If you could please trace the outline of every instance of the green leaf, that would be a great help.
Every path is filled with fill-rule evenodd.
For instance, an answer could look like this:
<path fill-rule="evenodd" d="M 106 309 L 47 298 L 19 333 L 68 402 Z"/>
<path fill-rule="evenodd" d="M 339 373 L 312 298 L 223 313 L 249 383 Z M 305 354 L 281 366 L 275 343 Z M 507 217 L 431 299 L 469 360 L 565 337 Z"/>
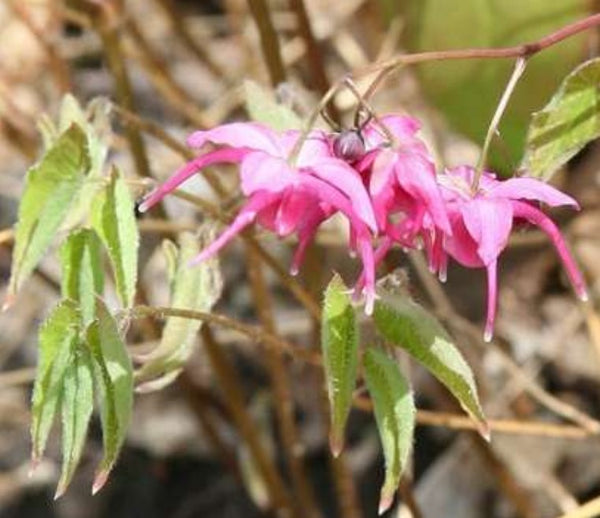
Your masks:
<path fill-rule="evenodd" d="M 134 213 L 134 204 L 124 179 L 115 168 L 111 173 L 110 181 L 106 187 L 95 199 L 92 208 L 92 225 L 107 249 L 112 264 L 115 277 L 117 292 L 124 307 L 129 307 L 133 305 L 137 278 L 137 257 L 139 242 L 138 230 Z"/>
<path fill-rule="evenodd" d="M 77 301 L 81 310 L 82 321 L 85 327 L 94 317 L 96 295 L 103 294 L 104 280 L 104 275 L 101 258 L 101 243 L 96 233 L 90 229 L 81 229 L 70 234 L 60 250 L 60 254 L 62 270 L 62 284 L 61 289 L 63 297 Z"/>
<path fill-rule="evenodd" d="M 196 266 L 190 266 L 189 262 L 196 256 L 203 247 L 214 239 L 214 229 L 212 225 L 202 227 L 200 239 L 190 233 L 183 233 L 180 237 L 180 250 L 173 249 L 173 244 L 165 245 L 168 269 L 172 270 L 174 260 L 175 264 L 171 285 L 171 307 L 209 312 L 220 296 L 222 288 L 222 278 L 217 258 L 215 257 Z M 136 379 L 141 383 L 137 388 L 137 392 L 149 392 L 163 387 L 173 381 L 191 355 L 197 340 L 197 334 L 202 322 L 178 317 L 169 317 L 166 322 L 160 343 L 151 353 L 138 359 L 144 361 L 144 365 L 136 374 Z"/>
<path fill-rule="evenodd" d="M 410 52 L 463 48 L 508 46 L 533 41 L 568 24 L 591 14 L 591 4 L 584 0 L 562 0 L 558 3 L 542 0 L 463 0 L 452 4 L 449 10 L 447 0 L 411 0 L 403 3 L 408 9 L 406 20 L 405 45 Z M 427 97 L 446 117 L 452 128 L 479 144 L 483 142 L 490 120 L 511 72 L 513 63 L 509 60 L 466 60 L 426 63 L 417 67 L 420 82 Z M 564 77 L 584 56 L 586 34 L 580 34 L 545 50 L 532 58 L 511 99 L 499 128 L 501 139 L 493 148 L 492 166 L 508 171 L 519 164 L 522 156 L 529 118 L 556 89 Z"/>
<path fill-rule="evenodd" d="M 243 85 L 246 104 L 246 109 L 250 117 L 254 121 L 263 123 L 278 131 L 282 131 L 292 129 L 300 129 L 302 126 L 302 121 L 295 112 L 288 107 L 277 102 L 271 90 L 266 89 L 254 81 L 249 80 L 245 80 Z"/>
<path fill-rule="evenodd" d="M 89 160 L 83 130 L 74 124 L 59 137 L 54 146 L 49 149 L 40 162 L 28 171 L 25 188 L 19 208 L 11 275 L 6 303 L 10 304 L 16 293 L 44 255 L 69 210 L 70 206 L 80 190 L 89 167 Z"/>
<path fill-rule="evenodd" d="M 381 490 L 379 509 L 380 515 L 391 506 L 403 472 L 406 467 L 408 458 L 412 445 L 416 412 L 413 395 L 407 382 L 400 371 L 396 362 L 377 349 L 369 348 L 363 356 L 364 375 L 368 390 L 373 402 L 375 417 L 382 444 L 386 467 L 385 474 L 385 480 Z"/>
<path fill-rule="evenodd" d="M 479 402 L 472 371 L 442 325 L 425 309 L 405 296 L 382 293 L 380 298 L 376 303 L 373 318 L 377 329 L 388 342 L 405 350 L 434 375 L 457 399 L 465 411 L 478 423 L 480 432 L 485 438 L 489 438 L 489 429 Z"/>
<path fill-rule="evenodd" d="M 590 141 L 600 136 L 600 57 L 583 63 L 567 76 L 550 102 L 540 111 L 533 114 L 528 132 L 524 165 L 532 176 L 547 179 Z"/>
<path fill-rule="evenodd" d="M 69 230 L 81 224 L 88 217 L 93 199 L 102 188 L 104 184 L 102 180 L 109 148 L 108 144 L 111 132 L 109 116 L 111 109 L 110 103 L 107 99 L 100 97 L 92 99 L 84 110 L 72 94 L 66 94 L 61 105 L 59 121 L 59 130 L 62 131 L 72 123 L 78 124 L 86 133 L 88 151 L 90 158 L 90 171 L 79 194 L 71 207 L 62 227 L 63 230 Z"/>
<path fill-rule="evenodd" d="M 339 276 L 335 275 L 329 284 L 325 292 L 323 310 L 321 342 L 327 389 L 329 399 L 331 420 L 330 441 L 330 446 L 334 456 L 339 455 L 343 449 L 345 425 L 351 408 L 353 392 L 356 383 L 358 352 L 358 325 L 355 311 L 351 303 L 347 288 Z"/>
<path fill-rule="evenodd" d="M 32 398 L 32 422 L 31 426 L 32 448 L 32 469 L 36 466 L 43 454 L 48 437 L 60 399 L 65 373 L 71 361 L 71 357 L 79 339 L 79 328 L 80 316 L 76 306 L 72 301 L 62 301 L 52 312 L 41 327 L 39 334 L 39 356 Z"/>
<path fill-rule="evenodd" d="M 117 323 L 101 299 L 97 297 L 97 304 L 96 311 L 97 319 L 88 326 L 86 333 L 86 342 L 93 360 L 95 382 L 99 392 L 99 401 L 102 424 L 104 455 L 95 476 L 92 492 L 95 493 L 103 487 L 114 464 L 126 435 L 131 416 L 133 397 L 133 369 L 123 341 L 118 330 Z"/>
<path fill-rule="evenodd" d="M 60 497 L 66 490 L 69 485 L 82 453 L 93 408 L 93 380 L 91 359 L 88 350 L 79 347 L 75 352 L 65 372 L 63 386 L 61 406 L 62 410 L 62 444 L 63 458 L 62 471 L 56 492 L 55 499 Z"/>

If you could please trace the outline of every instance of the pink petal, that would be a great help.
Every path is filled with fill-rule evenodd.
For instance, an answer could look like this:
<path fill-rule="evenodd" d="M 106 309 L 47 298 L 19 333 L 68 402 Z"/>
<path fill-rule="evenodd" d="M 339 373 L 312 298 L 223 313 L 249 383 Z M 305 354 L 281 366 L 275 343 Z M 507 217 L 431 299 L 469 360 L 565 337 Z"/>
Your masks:
<path fill-rule="evenodd" d="M 395 181 L 394 170 L 394 162 L 392 154 L 389 150 L 384 150 L 379 152 L 377 157 L 372 163 L 372 169 L 368 187 L 377 224 L 380 230 L 386 227 L 387 222 L 394 195 L 394 186 Z"/>
<path fill-rule="evenodd" d="M 298 177 L 298 172 L 290 167 L 286 160 L 259 151 L 257 152 L 250 152 L 244 159 L 241 165 L 240 171 L 241 181 L 241 189 L 247 197 L 258 191 L 263 191 L 278 192 L 294 184 Z"/>
<path fill-rule="evenodd" d="M 401 141 L 412 140 L 417 140 L 414 136 L 419 130 L 421 126 L 418 120 L 408 116 L 391 114 L 383 117 L 379 118 L 379 122 L 386 127 L 393 136 Z M 377 121 L 372 120 L 363 130 L 363 135 L 366 141 L 371 147 L 381 145 L 388 140 Z"/>
<path fill-rule="evenodd" d="M 537 226 L 546 233 L 553 243 L 558 254 L 563 263 L 567 274 L 573 286 L 576 293 L 581 300 L 588 300 L 588 296 L 585 282 L 581 273 L 560 231 L 551 219 L 538 209 L 525 202 L 514 201 L 513 205 L 515 217 L 522 218 Z"/>
<path fill-rule="evenodd" d="M 237 149 L 219 149 L 195 158 L 180 168 L 163 183 L 147 195 L 139 206 L 139 210 L 143 213 L 159 202 L 168 194 L 174 190 L 180 185 L 203 168 L 218 163 L 235 163 L 241 161 L 246 154 L 246 151 Z"/>
<path fill-rule="evenodd" d="M 451 229 L 445 205 L 437 182 L 433 163 L 428 160 L 421 154 L 404 152 L 398 154 L 395 164 L 395 171 L 397 180 L 400 186 L 414 198 L 425 206 L 433 221 L 437 227 L 447 234 L 451 234 Z"/>
<path fill-rule="evenodd" d="M 452 229 L 452 236 L 445 239 L 443 243 L 444 250 L 449 254 L 457 261 L 464 266 L 472 268 L 484 266 L 483 262 L 478 253 L 478 245 L 469 232 L 466 227 L 461 213 L 457 210 L 450 213 L 450 218 Z"/>
<path fill-rule="evenodd" d="M 306 250 L 317 230 L 319 225 L 331 215 L 319 209 L 315 209 L 310 212 L 304 220 L 298 230 L 298 235 L 299 243 L 294 253 L 290 270 L 290 274 L 295 275 L 298 273 L 300 266 L 303 261 Z"/>
<path fill-rule="evenodd" d="M 488 290 L 487 301 L 487 313 L 484 334 L 484 341 L 490 342 L 493 336 L 493 334 L 497 304 L 497 261 L 493 261 L 486 265 L 487 275 L 487 286 Z"/>
<path fill-rule="evenodd" d="M 287 236 L 297 228 L 302 220 L 307 217 L 313 206 L 318 204 L 318 200 L 309 193 L 302 189 L 293 188 L 286 191 L 280 204 L 275 219 L 275 230 L 279 236 Z"/>
<path fill-rule="evenodd" d="M 187 143 L 190 147 L 199 148 L 208 142 L 217 145 L 222 145 L 236 149 L 245 148 L 253 150 L 260 150 L 275 156 L 282 156 L 282 150 L 278 142 L 278 134 L 267 126 L 254 122 L 233 122 L 235 123 L 224 124 L 208 130 L 197 131 L 191 134 L 187 139 Z"/>
<path fill-rule="evenodd" d="M 503 199 L 489 199 L 478 197 L 461 205 L 460 209 L 466 228 L 478 246 L 477 251 L 484 264 L 487 265 L 495 261 L 501 252 L 506 246 L 513 222 L 513 209 L 510 201 Z"/>
<path fill-rule="evenodd" d="M 374 253 L 374 269 L 378 266 L 385 257 L 392 246 L 393 242 L 391 238 L 385 237 L 377 248 Z M 354 288 L 354 296 L 355 298 L 361 294 L 365 286 L 367 273 L 364 266 Z"/>
<path fill-rule="evenodd" d="M 365 315 L 372 315 L 376 298 L 375 283 L 375 260 L 370 238 L 365 232 L 361 232 L 361 234 L 357 240 L 358 247 L 363 266 L 364 278 L 364 285 L 363 292 L 365 296 Z"/>
<path fill-rule="evenodd" d="M 553 187 L 540 180 L 532 178 L 512 178 L 507 180 L 498 182 L 487 194 L 489 197 L 500 198 L 507 198 L 515 200 L 524 199 L 543 202 L 551 206 L 560 206 L 564 205 L 579 208 L 577 201 Z"/>
<path fill-rule="evenodd" d="M 318 164 L 307 170 L 315 176 L 332 186 L 337 190 L 342 193 L 351 201 L 352 211 L 358 216 L 375 232 L 377 232 L 377 225 L 372 204 L 359 174 L 352 167 L 342 160 L 331 158 L 320 160 Z"/>
<path fill-rule="evenodd" d="M 312 130 L 307 136 L 301 147 L 295 161 L 296 167 L 309 167 L 318 164 L 321 159 L 326 158 L 334 158 L 331 150 L 330 135 L 321 130 Z M 301 132 L 296 130 L 290 130 L 283 133 L 280 138 L 280 146 L 284 151 L 284 155 L 287 159 L 295 148 L 298 139 L 301 135 Z"/>
<path fill-rule="evenodd" d="M 256 218 L 259 212 L 277 201 L 277 196 L 269 193 L 256 193 L 246 204 L 240 211 L 230 225 L 210 244 L 199 253 L 190 263 L 190 265 L 196 265 L 212 257 L 238 234 L 253 222 Z"/>

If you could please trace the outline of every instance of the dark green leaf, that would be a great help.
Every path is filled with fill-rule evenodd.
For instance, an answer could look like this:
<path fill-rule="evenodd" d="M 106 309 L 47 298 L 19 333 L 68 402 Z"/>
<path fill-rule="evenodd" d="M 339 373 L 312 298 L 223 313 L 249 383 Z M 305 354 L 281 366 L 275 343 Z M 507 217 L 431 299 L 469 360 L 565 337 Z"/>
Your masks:
<path fill-rule="evenodd" d="M 32 460 L 33 468 L 38 463 L 43 453 L 59 402 L 66 370 L 70 363 L 73 352 L 78 342 L 80 316 L 75 304 L 70 301 L 62 301 L 52 312 L 41 327 L 39 334 L 39 356 L 37 370 L 32 399 L 32 422 L 31 426 L 32 446 Z"/>
<path fill-rule="evenodd" d="M 324 297 L 321 341 L 327 388 L 329 398 L 331 419 L 330 442 L 332 453 L 336 456 L 341 453 L 344 441 L 344 429 L 350 411 L 357 374 L 358 344 L 358 325 L 355 311 L 351 303 L 347 288 L 339 276 L 335 275 L 329 284 Z"/>
<path fill-rule="evenodd" d="M 96 311 L 97 319 L 88 326 L 86 334 L 86 341 L 92 356 L 95 382 L 99 392 L 99 400 L 102 425 L 104 453 L 103 458 L 97 471 L 92 491 L 95 493 L 100 490 L 105 483 L 114 464 L 126 435 L 131 416 L 133 396 L 133 372 L 131 362 L 118 329 L 117 323 L 100 298 L 98 297 Z"/>
<path fill-rule="evenodd" d="M 412 445 L 416 411 L 413 396 L 408 384 L 400 371 L 396 362 L 377 349 L 370 348 L 364 354 L 363 361 L 366 384 L 373 402 L 375 416 L 382 444 L 386 467 L 385 480 L 381 490 L 379 509 L 379 514 L 385 512 L 391 505 L 407 462 Z"/>
<path fill-rule="evenodd" d="M 62 285 L 61 289 L 63 297 L 77 301 L 80 307 L 83 324 L 87 325 L 94 317 L 96 295 L 103 294 L 104 278 L 101 257 L 101 243 L 95 232 L 90 229 L 81 229 L 70 234 L 61 248 L 60 253 L 62 269 Z"/>
<path fill-rule="evenodd" d="M 62 410 L 62 442 L 63 460 L 62 471 L 55 497 L 59 497 L 66 491 L 81 457 L 93 408 L 93 380 L 91 359 L 88 350 L 79 347 L 74 353 L 64 376 L 61 404 Z"/>
<path fill-rule="evenodd" d="M 7 298 L 8 304 L 26 279 L 37 265 L 54 238 L 56 233 L 67 214 L 70 206 L 80 190 L 89 167 L 89 159 L 87 151 L 85 134 L 78 126 L 74 125 L 62 134 L 37 165 L 33 166 L 28 172 L 24 191 L 19 208 L 11 275 Z"/>
<path fill-rule="evenodd" d="M 193 267 L 189 263 L 205 245 L 214 239 L 214 228 L 206 226 L 201 229 L 200 239 L 190 233 L 183 233 L 180 238 L 180 247 L 179 251 L 171 244 L 166 246 L 168 269 L 173 273 L 170 306 L 177 308 L 209 312 L 220 296 L 222 288 L 222 279 L 217 257 L 213 258 Z M 140 392 L 147 392 L 158 389 L 173 381 L 193 352 L 193 348 L 197 341 L 197 334 L 203 322 L 179 317 L 168 317 L 159 346 L 148 355 L 138 358 L 145 363 L 136 374 L 137 380 L 143 383 L 136 388 Z"/>
<path fill-rule="evenodd" d="M 124 179 L 116 169 L 111 174 L 110 181 L 104 190 L 95 199 L 92 209 L 92 225 L 107 249 L 111 260 L 115 277 L 117 292 L 123 306 L 130 307 L 133 303 L 137 278 L 137 257 L 139 242 L 138 230 L 134 213 L 134 204 Z"/>
<path fill-rule="evenodd" d="M 263 123 L 275 130 L 282 131 L 292 129 L 300 129 L 302 126 L 302 120 L 287 106 L 277 103 L 271 91 L 266 89 L 254 81 L 248 80 L 244 80 L 244 92 L 246 103 L 246 109 L 251 119 L 257 122 Z"/>
<path fill-rule="evenodd" d="M 596 58 L 581 65 L 568 75 L 550 102 L 540 111 L 533 114 L 528 133 L 524 165 L 532 176 L 547 179 L 590 141 L 600 136 L 600 58 Z"/>
<path fill-rule="evenodd" d="M 441 324 L 425 309 L 405 296 L 383 293 L 375 305 L 374 322 L 378 330 L 390 344 L 403 348 L 445 385 L 457 399 L 465 411 L 478 422 L 480 432 L 486 439 L 489 435 L 487 423 L 479 402 L 472 371 Z"/>

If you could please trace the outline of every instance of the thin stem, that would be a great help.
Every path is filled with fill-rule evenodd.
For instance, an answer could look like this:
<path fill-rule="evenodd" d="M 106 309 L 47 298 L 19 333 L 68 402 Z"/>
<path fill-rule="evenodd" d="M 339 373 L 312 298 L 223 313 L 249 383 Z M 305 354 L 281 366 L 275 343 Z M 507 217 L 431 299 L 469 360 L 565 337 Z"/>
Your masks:
<path fill-rule="evenodd" d="M 482 340 L 479 328 L 456 312 L 446 294 L 430 273 L 424 259 L 421 254 L 411 253 L 409 258 L 432 301 L 440 317 L 453 329 L 468 336 L 474 343 L 487 348 L 491 347 L 501 360 L 504 367 L 516 381 L 520 383 L 524 390 L 540 403 L 560 416 L 578 424 L 591 433 L 596 434 L 600 432 L 600 422 L 583 412 L 559 399 L 548 392 L 535 381 L 530 378 L 509 355 L 502 350 L 495 341 L 487 343 Z"/>
<path fill-rule="evenodd" d="M 34 36 L 46 54 L 58 88 L 63 95 L 71 89 L 71 80 L 68 66 L 64 59 L 60 56 L 59 52 L 52 40 L 48 38 L 44 30 L 38 27 L 32 19 L 28 10 L 23 3 L 16 0 L 9 0 L 8 4 L 16 16 L 18 17 Z"/>
<path fill-rule="evenodd" d="M 292 503 L 288 492 L 272 460 L 263 446 L 254 424 L 246 408 L 246 403 L 243 389 L 238 381 L 239 377 L 235 371 L 232 364 L 216 342 L 208 325 L 203 325 L 201 332 L 205 348 L 220 386 L 226 395 L 225 402 L 238 431 L 245 442 L 267 487 L 271 504 L 275 509 L 288 512 L 293 509 Z"/>
<path fill-rule="evenodd" d="M 296 16 L 298 23 L 298 27 L 300 34 L 306 45 L 308 62 L 315 87 L 322 95 L 326 94 L 330 87 L 330 82 L 327 75 L 323 58 L 323 53 L 314 35 L 304 0 L 289 0 L 290 5 Z M 336 122 L 340 122 L 340 114 L 335 105 L 334 103 L 328 106 L 327 112 Z"/>
<path fill-rule="evenodd" d="M 477 190 L 482 173 L 485 166 L 490 146 L 499 124 L 518 81 L 526 69 L 527 57 L 520 57 L 516 60 L 514 68 L 496 109 L 489 126 L 482 149 L 473 180 L 472 191 L 477 191 Z"/>
<path fill-rule="evenodd" d="M 565 26 L 558 30 L 536 41 L 508 47 L 456 49 L 436 51 L 429 51 L 398 56 L 369 66 L 355 73 L 354 77 L 362 77 L 377 73 L 374 83 L 378 85 L 382 83 L 384 78 L 400 66 L 433 61 L 448 60 L 485 59 L 528 58 L 543 50 L 572 36 L 596 26 L 600 25 L 600 14 L 595 14 Z"/>
<path fill-rule="evenodd" d="M 121 45 L 121 36 L 118 32 L 118 26 L 113 18 L 116 14 L 111 11 L 107 4 L 94 2 L 90 0 L 78 0 L 76 4 L 89 18 L 94 28 L 101 39 L 108 66 L 115 83 L 117 101 L 130 112 L 135 112 L 136 110 L 132 87 L 123 55 Z M 151 177 L 149 164 L 144 143 L 138 128 L 130 124 L 125 124 L 125 132 L 134 160 L 138 177 Z"/>
<path fill-rule="evenodd" d="M 295 494 L 295 514 L 302 516 L 319 517 L 312 489 L 307 479 L 302 460 L 298 453 L 301 449 L 294 417 L 294 407 L 287 366 L 280 351 L 268 345 L 266 349 L 266 362 L 273 391 L 273 398 L 283 450 L 291 477 L 292 486 Z M 255 307 L 264 331 L 277 335 L 272 306 L 272 302 L 262 269 L 262 262 L 256 251 L 248 246 L 246 257 L 247 270 Z"/>
<path fill-rule="evenodd" d="M 600 515 L 600 495 L 587 502 L 581 506 L 574 510 L 566 513 L 560 516 L 559 518 L 592 518 L 596 517 Z"/>
<path fill-rule="evenodd" d="M 215 313 L 210 313 L 185 309 L 159 306 L 155 307 L 140 305 L 129 309 L 120 311 L 118 315 L 123 317 L 134 318 L 143 318 L 147 317 L 163 319 L 172 316 L 201 321 L 236 331 L 259 343 L 266 343 L 291 356 L 302 360 L 310 364 L 320 365 L 320 355 L 314 352 L 303 349 L 289 342 L 262 329 L 261 327 L 243 323 L 229 317 Z"/>
<path fill-rule="evenodd" d="M 286 77 L 285 67 L 282 59 L 279 41 L 276 31 L 272 22 L 268 6 L 264 0 L 247 0 L 250 10 L 259 32 L 262 52 L 266 62 L 271 82 L 274 87 L 285 81 Z"/>
<path fill-rule="evenodd" d="M 178 12 L 173 0 L 155 0 L 162 8 L 166 14 L 174 30 L 173 32 L 179 37 L 192 54 L 212 72 L 216 76 L 222 78 L 227 78 L 226 72 L 210 55 L 205 48 L 210 48 L 210 45 L 204 42 L 204 46 L 199 44 L 189 29 L 188 25 L 185 21 L 183 16 Z"/>

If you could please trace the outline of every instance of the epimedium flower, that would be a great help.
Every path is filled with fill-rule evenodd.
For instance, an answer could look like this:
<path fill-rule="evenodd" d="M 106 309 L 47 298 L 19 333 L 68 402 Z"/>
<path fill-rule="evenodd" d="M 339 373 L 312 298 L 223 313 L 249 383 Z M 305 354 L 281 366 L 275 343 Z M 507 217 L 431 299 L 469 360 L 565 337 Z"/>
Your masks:
<path fill-rule="evenodd" d="M 447 254 L 466 267 L 484 267 L 487 273 L 487 313 L 484 336 L 486 342 L 492 339 L 497 303 L 497 264 L 499 256 L 506 247 L 510 233 L 515 222 L 524 221 L 537 226 L 550 238 L 563 264 L 576 293 L 582 301 L 588 299 L 584 280 L 564 239 L 555 223 L 534 204 L 541 203 L 552 207 L 567 206 L 578 209 L 578 204 L 574 199 L 542 181 L 532 178 L 522 177 L 500 180 L 491 172 L 482 172 L 476 191 L 472 188 L 476 173 L 474 167 L 462 166 L 447 171 L 438 176 L 452 229 L 452 235 L 443 235 L 436 231 L 427 244 L 430 258 L 430 265 L 434 271 L 439 271 L 444 275 Z"/>
<path fill-rule="evenodd" d="M 201 169 L 214 164 L 231 163 L 240 165 L 241 189 L 247 199 L 229 226 L 194 259 L 193 263 L 204 261 L 215 254 L 244 229 L 255 222 L 282 237 L 296 233 L 299 241 L 292 263 L 292 274 L 297 273 L 307 247 L 322 222 L 339 212 L 349 220 L 352 238 L 351 246 L 361 258 L 366 274 L 365 286 L 366 312 L 372 312 L 375 295 L 375 269 L 371 239 L 377 231 L 377 224 L 371 201 L 359 173 L 348 163 L 332 154 L 330 134 L 317 130 L 311 131 L 300 145 L 301 132 L 294 130 L 279 133 L 261 124 L 252 122 L 244 123 L 240 122 L 221 125 L 212 129 L 193 133 L 188 139 L 188 145 L 200 149 L 211 143 L 215 148 L 196 157 L 174 173 L 168 180 L 145 197 L 138 209 L 145 212 Z"/>
<path fill-rule="evenodd" d="M 436 180 L 435 164 L 424 142 L 416 136 L 420 128 L 419 122 L 412 117 L 397 115 L 387 115 L 367 125 L 363 132 L 367 147 L 367 152 L 358 167 L 365 177 L 373 204 L 378 225 L 382 233 L 387 233 L 404 246 L 413 246 L 412 240 L 422 229 L 425 216 L 442 232 L 450 234 L 451 230 L 440 190 Z M 399 222 L 393 222 L 393 217 L 396 213 L 401 215 Z"/>

